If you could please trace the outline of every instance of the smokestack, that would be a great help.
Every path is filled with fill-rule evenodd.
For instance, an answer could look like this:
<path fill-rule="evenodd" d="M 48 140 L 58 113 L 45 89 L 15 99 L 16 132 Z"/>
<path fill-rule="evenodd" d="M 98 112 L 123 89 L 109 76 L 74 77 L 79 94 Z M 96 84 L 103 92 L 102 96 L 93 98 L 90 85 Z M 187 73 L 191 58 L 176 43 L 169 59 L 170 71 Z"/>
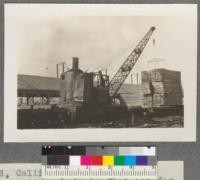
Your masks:
<path fill-rule="evenodd" d="M 77 70 L 79 69 L 79 58 L 77 57 L 73 57 L 72 62 L 72 69 L 76 71 Z"/>

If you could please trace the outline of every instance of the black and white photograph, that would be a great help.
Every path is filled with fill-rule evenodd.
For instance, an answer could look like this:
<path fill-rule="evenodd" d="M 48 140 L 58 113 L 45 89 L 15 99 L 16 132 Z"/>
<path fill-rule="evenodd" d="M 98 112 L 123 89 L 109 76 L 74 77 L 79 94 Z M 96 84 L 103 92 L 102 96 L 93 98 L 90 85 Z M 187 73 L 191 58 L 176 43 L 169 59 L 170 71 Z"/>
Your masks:
<path fill-rule="evenodd" d="M 5 89 L 4 140 L 8 142 L 67 141 L 184 141 L 194 141 L 196 137 L 196 104 L 197 60 L 197 6 L 184 4 L 142 4 L 132 4 L 128 5 L 122 4 L 109 5 L 79 4 L 5 4 Z"/>

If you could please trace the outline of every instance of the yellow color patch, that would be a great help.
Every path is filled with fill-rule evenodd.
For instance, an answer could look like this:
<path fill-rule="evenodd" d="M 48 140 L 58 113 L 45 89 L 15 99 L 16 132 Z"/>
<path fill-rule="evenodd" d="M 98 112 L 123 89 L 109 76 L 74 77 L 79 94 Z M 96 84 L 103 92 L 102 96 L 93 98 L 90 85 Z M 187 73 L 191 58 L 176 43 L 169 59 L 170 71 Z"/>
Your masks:
<path fill-rule="evenodd" d="M 109 166 L 114 165 L 114 156 L 103 156 L 103 165 L 105 166 Z"/>

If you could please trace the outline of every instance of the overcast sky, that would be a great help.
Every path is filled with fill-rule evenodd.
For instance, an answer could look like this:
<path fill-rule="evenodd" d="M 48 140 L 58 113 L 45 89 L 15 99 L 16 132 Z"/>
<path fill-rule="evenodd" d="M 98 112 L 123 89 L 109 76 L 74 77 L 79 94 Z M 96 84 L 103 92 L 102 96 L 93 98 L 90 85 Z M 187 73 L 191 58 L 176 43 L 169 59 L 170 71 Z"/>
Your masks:
<path fill-rule="evenodd" d="M 156 29 L 137 63 L 131 73 L 138 73 L 153 66 L 148 66 L 148 61 L 155 58 L 160 58 L 166 61 L 160 65 L 168 69 L 182 71 L 183 77 L 188 74 L 187 68 L 188 64 L 196 62 L 196 44 L 197 40 L 196 13 L 196 6 L 192 5 L 142 5 L 122 6 L 95 6 L 89 7 L 86 5 L 79 8 L 74 8 L 74 6 L 64 5 L 7 5 L 5 11 L 5 33 L 6 37 L 5 42 L 6 48 L 10 50 L 10 58 L 18 62 L 18 74 L 26 74 L 46 76 L 56 76 L 56 63 L 65 61 L 67 66 L 71 66 L 71 60 L 73 56 L 79 57 L 80 61 L 80 68 L 84 70 L 94 71 L 100 68 L 107 68 L 111 76 L 116 72 L 125 59 L 150 28 L 155 25 Z M 155 39 L 155 45 L 153 45 L 153 39 Z"/>

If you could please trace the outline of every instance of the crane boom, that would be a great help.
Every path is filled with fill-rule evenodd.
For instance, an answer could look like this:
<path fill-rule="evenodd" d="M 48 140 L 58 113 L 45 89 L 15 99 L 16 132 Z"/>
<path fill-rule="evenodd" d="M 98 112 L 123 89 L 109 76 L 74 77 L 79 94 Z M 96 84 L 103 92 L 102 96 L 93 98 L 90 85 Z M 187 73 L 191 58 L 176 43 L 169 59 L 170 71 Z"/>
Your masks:
<path fill-rule="evenodd" d="M 118 90 L 119 90 L 130 73 L 135 64 L 139 58 L 144 49 L 148 42 L 152 34 L 155 29 L 155 27 L 151 27 L 150 29 L 143 38 L 138 44 L 135 48 L 130 54 L 119 69 L 116 73 L 115 75 L 110 82 L 109 87 L 109 93 L 111 97 L 113 97 L 117 94 Z"/>

